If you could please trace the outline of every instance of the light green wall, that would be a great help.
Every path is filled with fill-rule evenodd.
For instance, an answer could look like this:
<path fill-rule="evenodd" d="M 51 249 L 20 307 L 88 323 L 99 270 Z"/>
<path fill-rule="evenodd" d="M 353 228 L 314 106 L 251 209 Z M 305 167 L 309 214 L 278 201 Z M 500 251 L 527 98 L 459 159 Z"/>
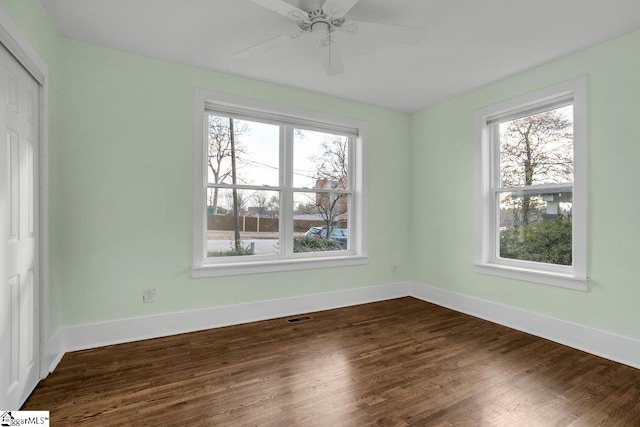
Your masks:
<path fill-rule="evenodd" d="M 409 117 L 404 114 L 284 87 L 177 64 L 72 41 L 65 41 L 63 70 L 65 86 L 61 151 L 60 189 L 55 195 L 64 211 L 59 226 L 62 257 L 60 270 L 64 272 L 64 325 L 71 325 L 314 293 L 395 282 L 408 270 L 408 207 Z M 361 119 L 369 122 L 368 154 L 368 211 L 370 263 L 365 266 L 207 279 L 190 279 L 192 239 L 193 88 L 206 88 Z M 156 303 L 142 305 L 143 288 L 157 288 Z M 391 275 L 391 264 L 399 264 L 399 275 Z"/>
<path fill-rule="evenodd" d="M 640 199 L 637 195 L 637 176 L 640 157 L 640 31 L 623 36 L 424 110 L 412 116 L 412 247 L 412 279 L 422 283 L 627 336 L 640 339 L 640 261 Z M 473 269 L 474 249 L 474 111 L 480 108 L 576 77 L 588 75 L 588 107 L 589 193 L 588 222 L 590 292 L 582 292 L 476 274 Z"/>
<path fill-rule="evenodd" d="M 50 171 L 49 182 L 51 193 L 56 194 L 58 190 L 58 158 L 59 136 L 61 121 L 60 114 L 60 104 L 62 100 L 62 90 L 60 78 L 61 41 L 54 27 L 38 1 L 32 0 L 0 0 L 0 5 L 11 18 L 23 35 L 47 65 L 49 73 L 49 84 L 50 96 L 49 113 Z M 62 326 L 61 306 L 62 296 L 62 283 L 59 259 L 59 237 L 57 223 L 61 212 L 58 198 L 53 197 L 50 203 L 50 269 L 51 281 L 49 290 L 50 296 L 50 311 L 49 327 L 51 335 L 55 334 Z"/>
<path fill-rule="evenodd" d="M 640 151 L 640 32 L 635 32 L 467 94 L 410 116 L 338 99 L 61 39 L 36 0 L 0 0 L 1 4 L 49 66 L 51 81 L 51 331 L 71 325 L 395 282 L 407 279 L 640 339 L 640 297 L 638 252 L 640 200 L 633 193 Z M 197 86 L 365 120 L 369 122 L 368 161 L 368 218 L 370 262 L 367 266 L 210 279 L 190 279 L 193 116 L 193 89 Z M 589 272 L 592 289 L 586 293 L 475 274 L 473 270 L 474 248 L 474 110 L 584 74 L 589 75 Z M 141 291 L 150 286 L 158 290 L 156 304 L 141 304 Z M 390 266 L 399 265 L 399 274 L 391 275 Z"/>
<path fill-rule="evenodd" d="M 409 116 L 400 113 L 289 88 L 61 39 L 38 1 L 0 0 L 1 4 L 48 65 L 51 73 L 51 297 L 51 333 L 64 326 L 278 298 L 402 281 L 408 272 L 408 208 Z M 190 279 L 192 220 L 193 88 L 211 89 L 364 120 L 370 124 L 367 149 L 369 249 L 370 262 L 367 266 L 206 279 Z M 156 304 L 142 304 L 142 289 L 157 288 Z M 391 274 L 391 265 L 399 265 L 399 274 Z"/>

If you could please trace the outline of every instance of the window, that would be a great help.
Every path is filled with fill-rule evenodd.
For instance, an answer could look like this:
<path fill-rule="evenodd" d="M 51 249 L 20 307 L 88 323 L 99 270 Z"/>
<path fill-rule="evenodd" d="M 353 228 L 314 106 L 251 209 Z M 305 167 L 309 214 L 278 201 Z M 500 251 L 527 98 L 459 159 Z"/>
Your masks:
<path fill-rule="evenodd" d="M 583 290 L 587 290 L 586 257 L 586 78 L 579 78 L 480 110 L 476 114 L 477 149 L 476 154 L 477 181 L 476 186 L 476 272 Z"/>
<path fill-rule="evenodd" d="M 367 125 L 360 121 L 197 89 L 195 99 L 194 208 L 194 251 L 192 273 L 194 277 L 204 277 L 362 264 L 367 262 L 363 214 L 364 210 L 364 139 Z"/>

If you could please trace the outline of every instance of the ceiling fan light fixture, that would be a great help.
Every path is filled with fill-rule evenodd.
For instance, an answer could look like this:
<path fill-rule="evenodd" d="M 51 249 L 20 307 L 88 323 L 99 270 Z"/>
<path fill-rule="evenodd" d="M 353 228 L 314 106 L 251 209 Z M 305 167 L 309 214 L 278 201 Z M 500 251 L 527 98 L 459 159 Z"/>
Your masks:
<path fill-rule="evenodd" d="M 331 32 L 329 24 L 325 22 L 317 22 L 312 25 L 311 29 L 311 33 L 314 41 L 318 47 L 328 47 L 331 43 Z"/>

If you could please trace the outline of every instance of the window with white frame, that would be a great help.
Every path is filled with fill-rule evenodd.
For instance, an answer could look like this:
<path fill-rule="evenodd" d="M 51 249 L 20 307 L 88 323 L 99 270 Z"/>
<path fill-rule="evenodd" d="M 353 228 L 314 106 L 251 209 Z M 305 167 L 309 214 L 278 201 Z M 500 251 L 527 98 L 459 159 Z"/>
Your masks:
<path fill-rule="evenodd" d="M 363 213 L 364 207 L 364 140 L 366 125 L 361 121 L 198 89 L 195 96 L 194 217 L 194 259 L 192 271 L 194 277 L 203 277 L 361 264 L 366 262 Z"/>
<path fill-rule="evenodd" d="M 476 114 L 477 147 L 476 152 L 477 181 L 476 186 L 477 232 L 476 253 L 476 272 L 583 290 L 587 290 L 586 260 L 586 78 L 582 77 L 480 110 Z"/>

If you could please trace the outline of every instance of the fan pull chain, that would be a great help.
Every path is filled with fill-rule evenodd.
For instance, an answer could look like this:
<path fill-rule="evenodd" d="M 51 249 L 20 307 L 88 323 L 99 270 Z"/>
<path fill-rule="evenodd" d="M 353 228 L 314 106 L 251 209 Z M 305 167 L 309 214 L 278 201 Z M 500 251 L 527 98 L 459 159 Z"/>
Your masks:
<path fill-rule="evenodd" d="M 331 51 L 331 37 L 330 32 L 327 37 L 328 43 L 328 49 L 329 57 L 328 62 L 330 71 L 332 69 L 332 65 L 331 60 L 332 60 Z"/>

